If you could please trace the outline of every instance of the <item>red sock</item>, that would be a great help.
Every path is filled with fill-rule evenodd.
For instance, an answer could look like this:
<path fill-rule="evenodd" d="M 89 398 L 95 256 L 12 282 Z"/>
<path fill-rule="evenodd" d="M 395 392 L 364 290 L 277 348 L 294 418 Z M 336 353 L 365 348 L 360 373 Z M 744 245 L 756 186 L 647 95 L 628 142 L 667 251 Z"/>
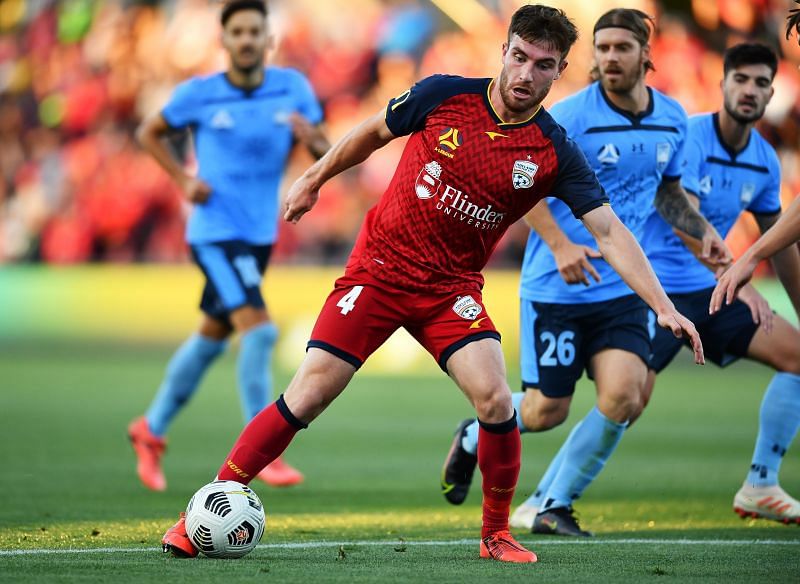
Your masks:
<path fill-rule="evenodd" d="M 290 412 L 281 394 L 276 402 L 267 407 L 252 419 L 244 429 L 218 472 L 218 479 L 223 480 L 231 480 L 247 484 L 266 466 L 281 454 L 287 447 L 297 432 L 308 426 L 301 422 Z"/>
<path fill-rule="evenodd" d="M 483 492 L 483 517 L 481 537 L 484 538 L 492 533 L 508 529 L 509 512 L 520 470 L 521 441 L 515 415 L 505 423 L 490 424 L 479 421 L 478 462 L 483 478 L 482 488 Z"/>

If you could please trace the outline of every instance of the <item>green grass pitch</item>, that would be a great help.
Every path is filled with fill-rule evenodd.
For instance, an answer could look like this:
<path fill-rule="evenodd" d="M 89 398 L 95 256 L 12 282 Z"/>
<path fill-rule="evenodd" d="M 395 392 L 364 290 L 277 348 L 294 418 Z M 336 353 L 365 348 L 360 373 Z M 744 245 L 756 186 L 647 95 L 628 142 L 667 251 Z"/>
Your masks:
<path fill-rule="evenodd" d="M 306 484 L 282 491 L 253 483 L 266 507 L 268 527 L 260 548 L 242 560 L 177 560 L 160 554 L 158 541 L 196 488 L 211 479 L 242 425 L 231 352 L 220 360 L 187 410 L 174 423 L 165 465 L 170 487 L 166 493 L 151 493 L 138 484 L 124 430 L 129 420 L 147 406 L 173 347 L 137 346 L 57 342 L 48 345 L 3 341 L 0 345 L 0 489 L 0 582 L 214 582 L 295 581 L 330 582 L 575 582 L 598 581 L 653 582 L 788 582 L 800 579 L 800 529 L 764 521 L 740 520 L 731 510 L 731 500 L 748 467 L 757 427 L 758 405 L 771 372 L 762 367 L 741 362 L 726 370 L 688 365 L 685 358 L 661 377 L 649 410 L 628 433 L 601 476 L 576 505 L 584 526 L 598 534 L 593 540 L 579 542 L 517 534 L 539 554 L 539 564 L 523 566 L 503 565 L 478 559 L 479 492 L 476 488 L 462 507 L 449 507 L 438 492 L 439 471 L 456 423 L 471 413 L 466 401 L 445 376 L 396 378 L 358 376 L 341 398 L 291 445 L 286 458 L 306 472 Z M 592 406 L 593 388 L 582 381 L 568 423 L 553 432 L 523 436 L 523 467 L 516 502 L 524 500 L 572 425 Z M 783 462 L 782 485 L 800 497 L 800 448 L 796 444 Z M 277 387 L 286 384 L 287 373 L 278 375 Z M 519 378 L 511 371 L 512 387 Z"/>

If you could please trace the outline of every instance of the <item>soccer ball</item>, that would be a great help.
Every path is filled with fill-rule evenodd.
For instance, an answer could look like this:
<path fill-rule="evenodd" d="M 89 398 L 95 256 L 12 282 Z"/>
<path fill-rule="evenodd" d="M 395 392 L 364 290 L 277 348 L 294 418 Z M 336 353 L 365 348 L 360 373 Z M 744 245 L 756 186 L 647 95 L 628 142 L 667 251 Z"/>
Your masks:
<path fill-rule="evenodd" d="M 205 555 L 212 558 L 239 558 L 251 552 L 256 546 L 262 537 L 266 521 L 262 504 L 255 492 L 248 487 L 235 481 L 217 480 L 202 487 L 192 497 L 187 507 L 185 522 L 187 533 L 193 544 Z"/>

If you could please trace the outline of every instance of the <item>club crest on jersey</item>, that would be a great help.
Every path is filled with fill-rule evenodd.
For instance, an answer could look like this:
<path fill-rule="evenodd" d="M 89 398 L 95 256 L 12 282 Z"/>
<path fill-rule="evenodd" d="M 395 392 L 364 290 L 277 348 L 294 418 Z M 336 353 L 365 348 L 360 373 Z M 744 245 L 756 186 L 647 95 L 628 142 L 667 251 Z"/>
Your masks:
<path fill-rule="evenodd" d="M 515 189 L 527 189 L 534 185 L 534 178 L 538 170 L 539 166 L 529 160 L 515 160 L 512 175 L 512 183 Z"/>
<path fill-rule="evenodd" d="M 449 158 L 454 158 L 454 151 L 463 144 L 463 139 L 458 129 L 450 127 L 443 130 L 438 139 L 440 145 L 435 150 L 439 153 Z"/>
<path fill-rule="evenodd" d="M 604 145 L 598 150 L 597 157 L 598 162 L 605 166 L 610 166 L 615 165 L 619 162 L 620 154 L 619 150 L 612 142 Z"/>
<path fill-rule="evenodd" d="M 740 199 L 743 205 L 749 204 L 752 200 L 754 196 L 756 188 L 753 183 L 743 183 L 740 193 Z"/>
<path fill-rule="evenodd" d="M 452 308 L 455 313 L 464 319 L 474 321 L 483 310 L 482 306 L 475 301 L 471 295 L 457 297 L 457 300 Z"/>
<path fill-rule="evenodd" d="M 656 147 L 656 157 L 657 167 L 659 172 L 663 172 L 667 165 L 670 159 L 672 150 L 670 143 L 658 143 Z"/>
<path fill-rule="evenodd" d="M 212 118 L 210 122 L 210 126 L 215 129 L 232 129 L 235 125 L 233 118 L 227 110 L 221 109 L 216 112 Z"/>
<path fill-rule="evenodd" d="M 415 183 L 415 193 L 419 199 L 428 199 L 438 194 L 440 188 L 442 183 L 440 179 L 442 168 L 440 164 L 435 161 L 432 161 L 424 166 L 420 172 Z"/>

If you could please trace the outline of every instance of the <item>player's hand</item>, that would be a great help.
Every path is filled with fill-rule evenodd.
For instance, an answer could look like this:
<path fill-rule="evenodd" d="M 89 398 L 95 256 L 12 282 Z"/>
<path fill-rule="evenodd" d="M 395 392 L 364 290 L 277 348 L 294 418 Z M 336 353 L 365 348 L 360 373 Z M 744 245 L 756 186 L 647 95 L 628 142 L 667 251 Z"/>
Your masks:
<path fill-rule="evenodd" d="M 202 180 L 196 177 L 186 177 L 182 182 L 181 187 L 187 199 L 191 202 L 197 204 L 201 204 L 206 202 L 211 194 L 212 188 Z"/>
<path fill-rule="evenodd" d="M 774 321 L 774 314 L 767 300 L 750 284 L 746 284 L 740 289 L 738 297 L 743 303 L 747 305 L 751 312 L 753 322 L 762 326 L 768 335 L 772 330 Z"/>
<path fill-rule="evenodd" d="M 660 326 L 671 331 L 675 337 L 680 338 L 684 337 L 689 339 L 691 345 L 693 350 L 695 363 L 700 365 L 705 364 L 704 353 L 700 337 L 693 323 L 673 308 L 671 310 L 658 314 L 657 321 Z"/>
<path fill-rule="evenodd" d="M 705 233 L 701 241 L 702 245 L 700 258 L 713 266 L 725 266 L 731 263 L 732 256 L 724 241 L 714 228 L 708 223 Z"/>
<path fill-rule="evenodd" d="M 742 257 L 733 264 L 728 270 L 721 274 L 717 273 L 718 279 L 717 284 L 712 294 L 708 313 L 713 314 L 717 312 L 722 308 L 723 304 L 731 304 L 736 297 L 739 291 L 751 278 L 756 267 L 757 263 L 746 253 Z"/>
<path fill-rule="evenodd" d="M 304 214 L 311 210 L 316 203 L 319 197 L 319 190 L 313 187 L 306 177 L 300 177 L 291 187 L 284 202 L 284 220 L 293 223 L 297 223 Z"/>
<path fill-rule="evenodd" d="M 564 281 L 568 284 L 576 284 L 581 283 L 585 286 L 589 286 L 590 282 L 587 276 L 587 272 L 596 282 L 600 282 L 601 278 L 595 268 L 589 260 L 589 258 L 599 258 L 603 255 L 598 251 L 590 247 L 576 244 L 567 239 L 552 249 L 557 268 Z"/>

